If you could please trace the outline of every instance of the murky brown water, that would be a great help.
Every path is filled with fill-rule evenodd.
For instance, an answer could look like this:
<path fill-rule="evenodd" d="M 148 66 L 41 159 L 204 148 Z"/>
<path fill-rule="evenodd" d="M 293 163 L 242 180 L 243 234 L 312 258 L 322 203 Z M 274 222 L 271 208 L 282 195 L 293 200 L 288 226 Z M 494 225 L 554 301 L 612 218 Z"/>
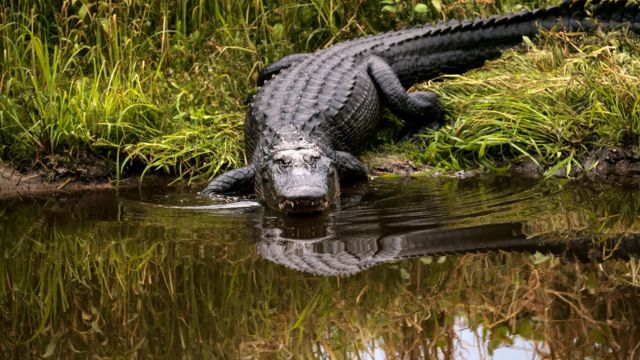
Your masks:
<path fill-rule="evenodd" d="M 367 185 L 345 191 L 339 208 L 321 216 L 283 217 L 246 198 L 223 203 L 199 198 L 193 189 L 158 187 L 112 192 L 95 192 L 51 197 L 19 198 L 0 202 L 0 334 L 0 352 L 12 358 L 27 355 L 58 357 L 114 356 L 255 357 L 385 358 L 437 356 L 443 358 L 624 358 L 640 355 L 640 264 L 633 254 L 640 253 L 640 190 L 633 186 L 622 187 L 563 181 L 534 182 L 500 177 L 489 179 L 375 179 Z"/>

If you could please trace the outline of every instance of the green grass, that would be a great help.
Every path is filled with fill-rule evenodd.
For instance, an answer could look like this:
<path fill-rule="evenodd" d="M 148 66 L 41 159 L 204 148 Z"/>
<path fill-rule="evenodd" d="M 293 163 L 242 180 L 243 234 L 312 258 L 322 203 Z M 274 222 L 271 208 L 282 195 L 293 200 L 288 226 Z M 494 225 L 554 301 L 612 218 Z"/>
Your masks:
<path fill-rule="evenodd" d="M 166 173 L 190 179 L 206 177 L 247 162 L 243 151 L 242 130 L 245 109 L 242 100 L 254 90 L 257 70 L 288 53 L 311 51 L 349 38 L 435 20 L 485 15 L 520 9 L 516 2 L 492 2 L 434 1 L 420 5 L 418 1 L 378 2 L 312 0 L 302 3 L 286 0 L 265 3 L 261 1 L 162 1 L 122 3 L 77 1 L 61 4 L 44 1 L 30 3 L 3 1 L 0 10 L 0 45 L 3 50 L 0 83 L 0 159 L 24 169 L 49 162 L 53 155 L 68 161 L 102 156 L 115 164 L 114 175 L 119 178 L 130 170 Z M 638 109 L 639 41 L 632 35 L 617 33 L 585 37 L 548 34 L 506 54 L 501 58 L 463 76 L 446 76 L 415 88 L 432 90 L 439 94 L 447 108 L 447 124 L 442 130 L 424 135 L 424 147 L 402 145 L 405 156 L 443 170 L 482 169 L 501 171 L 520 158 L 534 162 L 546 175 L 567 174 L 593 166 L 585 161 L 600 150 L 616 147 L 638 151 L 640 128 Z M 394 141 L 389 129 L 380 136 L 384 145 Z M 529 7 L 544 6 L 549 2 L 530 1 Z"/>
<path fill-rule="evenodd" d="M 481 167 L 492 170 L 509 164 L 513 159 L 526 158 L 538 165 L 549 176 L 561 170 L 568 175 L 572 167 L 584 169 L 585 160 L 599 150 L 616 147 L 637 150 L 640 138 L 640 89 L 638 85 L 640 78 L 640 42 L 634 35 L 617 33 L 585 37 L 551 33 L 535 44 L 530 42 L 525 48 L 508 51 L 502 58 L 464 76 L 444 76 L 441 81 L 418 86 L 417 88 L 434 90 L 443 100 L 448 112 L 447 124 L 442 130 L 424 135 L 427 145 L 416 157 L 429 164 L 449 170 L 456 170 Z"/>
<path fill-rule="evenodd" d="M 116 164 L 115 175 L 119 177 L 130 169 L 165 172 L 187 178 L 210 176 L 226 168 L 238 166 L 245 161 L 242 147 L 243 99 L 254 90 L 257 71 L 263 66 L 289 53 L 311 51 L 349 38 L 435 20 L 501 13 L 523 7 L 515 1 L 486 2 L 446 1 L 419 2 L 402 0 L 397 2 L 310 0 L 303 2 L 280 0 L 271 2 L 218 0 L 212 1 L 166 0 L 122 2 L 76 0 L 67 2 L 46 1 L 24 2 L 5 0 L 0 5 L 0 46 L 3 65 L 0 69 L 0 159 L 24 170 L 46 162 L 52 157 L 60 157 L 71 163 L 80 158 L 103 157 Z M 547 5 L 548 1 L 527 1 L 529 7 Z"/>

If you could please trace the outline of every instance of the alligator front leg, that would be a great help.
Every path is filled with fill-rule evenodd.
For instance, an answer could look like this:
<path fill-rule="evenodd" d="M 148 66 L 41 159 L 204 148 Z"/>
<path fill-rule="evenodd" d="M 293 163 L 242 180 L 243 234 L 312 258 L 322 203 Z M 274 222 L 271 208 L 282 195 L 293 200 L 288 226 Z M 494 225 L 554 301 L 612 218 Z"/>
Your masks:
<path fill-rule="evenodd" d="M 353 155 L 347 152 L 337 151 L 334 158 L 336 170 L 337 170 L 340 181 L 344 183 L 363 181 L 367 179 L 367 170 L 360 160 L 359 160 Z"/>
<path fill-rule="evenodd" d="M 384 102 L 393 112 L 406 122 L 407 127 L 411 130 L 415 131 L 421 128 L 429 128 L 435 130 L 441 127 L 444 121 L 444 108 L 437 95 L 429 91 L 421 91 L 408 93 L 401 83 L 397 75 L 385 60 L 377 56 L 371 56 L 368 60 L 368 72 L 380 90 Z"/>
<path fill-rule="evenodd" d="M 200 194 L 204 196 L 221 195 L 231 195 L 244 194 L 252 192 L 254 183 L 255 171 L 254 166 L 248 166 L 229 171 L 214 178 Z"/>
<path fill-rule="evenodd" d="M 307 58 L 310 54 L 301 53 L 297 54 L 293 54 L 286 56 L 275 62 L 268 65 L 260 71 L 257 82 L 257 86 L 262 86 L 264 82 L 268 80 L 281 71 Z"/>

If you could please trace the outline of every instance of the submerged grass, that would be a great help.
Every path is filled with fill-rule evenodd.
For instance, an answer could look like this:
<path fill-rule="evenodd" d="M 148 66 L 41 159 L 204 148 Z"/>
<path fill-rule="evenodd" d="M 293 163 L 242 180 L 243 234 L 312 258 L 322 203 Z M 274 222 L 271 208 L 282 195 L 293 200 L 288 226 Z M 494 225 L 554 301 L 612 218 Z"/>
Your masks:
<path fill-rule="evenodd" d="M 283 357 L 354 358 L 381 352 L 392 358 L 460 358 L 460 327 L 471 327 L 489 351 L 511 344 L 517 336 L 528 341 L 540 341 L 536 354 L 541 358 L 634 358 L 638 357 L 640 293 L 640 263 L 637 259 L 582 263 L 562 257 L 505 253 L 424 258 L 392 264 L 382 264 L 350 278 L 312 277 L 260 259 L 251 241 L 270 234 L 261 232 L 261 226 L 242 214 L 216 214 L 155 206 L 121 197 L 89 193 L 65 202 L 44 199 L 27 202 L 16 199 L 0 204 L 0 331 L 0 353 L 12 353 L 18 357 L 116 357 L 279 358 Z M 532 232 L 577 230 L 571 226 L 594 226 L 602 233 L 620 234 L 637 228 L 639 193 L 632 189 L 615 189 L 595 184 L 593 192 L 583 186 L 544 199 L 548 211 L 532 215 L 527 202 L 511 202 L 513 218 L 505 219 L 505 213 L 480 212 L 488 204 L 476 202 L 478 218 L 467 218 L 472 224 L 523 221 Z M 473 189 L 473 199 L 492 198 L 492 192 L 500 190 L 488 184 L 457 181 L 424 183 L 445 202 L 460 203 L 460 189 Z M 540 185 L 551 188 L 563 186 L 559 181 Z"/>

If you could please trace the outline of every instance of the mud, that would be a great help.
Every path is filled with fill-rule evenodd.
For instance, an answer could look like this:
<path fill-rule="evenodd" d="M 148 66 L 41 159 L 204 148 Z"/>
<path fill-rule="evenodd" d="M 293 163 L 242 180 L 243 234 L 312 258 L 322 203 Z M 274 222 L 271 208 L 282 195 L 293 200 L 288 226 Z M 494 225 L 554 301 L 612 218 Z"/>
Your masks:
<path fill-rule="evenodd" d="M 141 180 L 137 174 L 116 182 L 111 165 L 102 160 L 88 160 L 75 163 L 68 163 L 61 159 L 50 158 L 37 165 L 37 170 L 19 171 L 4 163 L 0 163 L 0 198 L 86 190 L 113 189 L 121 187 L 141 186 Z M 596 151 L 587 157 L 577 160 L 582 168 L 573 165 L 567 177 L 566 168 L 559 169 L 553 176 L 558 177 L 580 178 L 617 183 L 640 183 L 640 153 L 631 149 L 614 148 Z M 426 176 L 468 178 L 479 176 L 484 173 L 478 170 L 450 172 L 441 172 L 429 166 L 416 164 L 398 154 L 380 155 L 365 155 L 364 162 L 372 176 Z M 515 176 L 529 178 L 543 178 L 545 170 L 540 168 L 533 160 L 525 158 L 510 163 L 509 172 Z M 175 179 L 167 176 L 145 175 L 144 183 L 168 183 Z"/>
<path fill-rule="evenodd" d="M 27 196 L 48 195 L 58 193 L 78 191 L 111 189 L 140 186 L 142 181 L 138 176 L 132 177 L 117 181 L 113 178 L 106 176 L 104 171 L 97 173 L 86 172 L 81 174 L 77 169 L 68 173 L 60 172 L 51 173 L 47 170 L 18 171 L 7 164 L 0 163 L 0 199 L 9 198 L 19 196 Z M 144 183 L 170 182 L 165 177 L 155 176 L 149 176 L 144 178 Z"/>
<path fill-rule="evenodd" d="M 616 183 L 627 182 L 636 182 L 640 181 L 640 154 L 632 149 L 616 148 L 593 151 L 589 156 L 575 159 L 581 165 L 572 164 L 568 175 L 566 166 L 557 170 L 553 176 L 558 177 L 580 178 L 584 177 L 596 181 L 603 181 Z M 545 169 L 541 169 L 532 159 L 526 158 L 511 163 L 510 172 L 514 175 L 530 178 L 541 178 L 545 176 Z"/>

